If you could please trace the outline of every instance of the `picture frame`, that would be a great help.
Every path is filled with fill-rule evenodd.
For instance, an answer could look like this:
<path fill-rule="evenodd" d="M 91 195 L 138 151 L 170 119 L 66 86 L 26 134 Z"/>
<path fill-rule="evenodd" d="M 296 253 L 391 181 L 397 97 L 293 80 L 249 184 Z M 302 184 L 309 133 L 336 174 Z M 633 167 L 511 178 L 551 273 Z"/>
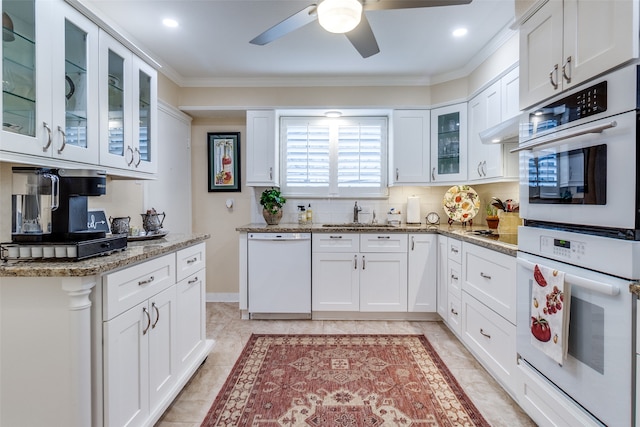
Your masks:
<path fill-rule="evenodd" d="M 208 192 L 237 192 L 241 191 L 240 160 L 240 132 L 211 132 L 207 134 L 208 156 Z"/>
<path fill-rule="evenodd" d="M 89 209 L 87 217 L 87 229 L 93 231 L 104 231 L 107 233 L 111 233 L 110 224 L 107 218 L 105 210 L 101 209 Z"/>

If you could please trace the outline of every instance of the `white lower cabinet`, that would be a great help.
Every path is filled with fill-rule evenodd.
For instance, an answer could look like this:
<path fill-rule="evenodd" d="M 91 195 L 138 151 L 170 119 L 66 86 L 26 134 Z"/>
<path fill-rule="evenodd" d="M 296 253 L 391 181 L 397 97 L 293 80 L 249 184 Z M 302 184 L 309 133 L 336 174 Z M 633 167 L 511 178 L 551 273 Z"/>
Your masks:
<path fill-rule="evenodd" d="M 437 312 L 437 301 L 436 277 L 438 249 L 438 236 L 435 234 L 409 234 L 408 262 L 408 311 L 413 312 Z"/>
<path fill-rule="evenodd" d="M 104 323 L 104 346 L 105 426 L 135 426 L 142 425 L 163 396 L 176 380 L 176 364 L 172 341 L 175 337 L 176 299 L 175 285 Z"/>
<path fill-rule="evenodd" d="M 312 311 L 407 312 L 407 234 L 386 233 L 382 234 L 374 233 L 353 234 L 347 233 L 327 234 L 322 233 L 312 235 Z"/>
<path fill-rule="evenodd" d="M 448 293 L 446 276 L 447 278 L 447 260 L 448 262 L 447 252 L 448 238 L 442 235 L 438 235 L 437 272 L 437 312 L 441 317 L 443 319 L 447 320 L 448 304 L 448 299 L 447 297 Z"/>
<path fill-rule="evenodd" d="M 462 309 L 463 317 L 461 334 L 463 341 L 472 351 L 482 364 L 486 366 L 508 391 L 512 393 L 516 390 L 516 329 L 515 325 L 507 321 L 502 317 L 467 293 L 463 291 L 462 298 Z"/>

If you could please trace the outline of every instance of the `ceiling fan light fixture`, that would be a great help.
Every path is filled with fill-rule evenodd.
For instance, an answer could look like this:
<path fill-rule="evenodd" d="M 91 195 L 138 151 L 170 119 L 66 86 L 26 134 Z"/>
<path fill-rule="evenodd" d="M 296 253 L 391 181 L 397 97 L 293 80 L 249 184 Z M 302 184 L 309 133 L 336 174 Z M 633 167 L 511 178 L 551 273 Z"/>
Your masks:
<path fill-rule="evenodd" d="M 319 24 L 326 30 L 333 33 L 346 33 L 352 30 L 359 24 L 361 19 L 363 6 L 358 0 L 325 0 L 319 4 L 317 9 Z"/>

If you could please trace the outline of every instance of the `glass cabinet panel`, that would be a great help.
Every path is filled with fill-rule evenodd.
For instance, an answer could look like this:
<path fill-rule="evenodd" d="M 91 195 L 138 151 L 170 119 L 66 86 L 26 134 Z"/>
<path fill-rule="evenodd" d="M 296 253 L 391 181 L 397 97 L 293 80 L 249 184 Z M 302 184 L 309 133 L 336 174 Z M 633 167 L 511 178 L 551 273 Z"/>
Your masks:
<path fill-rule="evenodd" d="M 438 122 L 437 143 L 438 147 L 437 166 L 437 172 L 439 175 L 456 174 L 460 172 L 460 113 L 455 112 L 446 114 L 438 116 Z"/>
<path fill-rule="evenodd" d="M 35 137 L 36 127 L 36 76 L 35 1 L 2 1 L 3 15 L 3 59 L 2 64 L 3 106 L 3 130 L 29 136 Z"/>
<path fill-rule="evenodd" d="M 87 71 L 88 67 L 87 50 L 87 33 L 69 21 L 65 19 L 65 87 L 66 109 L 65 120 L 66 144 L 87 148 L 87 118 L 88 114 L 87 105 Z"/>
<path fill-rule="evenodd" d="M 124 94 L 124 85 L 125 59 L 113 51 L 109 49 L 108 60 L 108 68 L 109 72 L 108 79 L 108 150 L 111 155 L 124 156 L 125 145 L 124 140 L 125 129 L 124 128 L 124 107 L 125 103 Z"/>
<path fill-rule="evenodd" d="M 139 142 L 140 160 L 148 162 L 151 161 L 151 142 L 153 135 L 151 135 L 151 91 L 152 77 L 140 69 L 139 74 L 139 136 L 138 134 Z"/>

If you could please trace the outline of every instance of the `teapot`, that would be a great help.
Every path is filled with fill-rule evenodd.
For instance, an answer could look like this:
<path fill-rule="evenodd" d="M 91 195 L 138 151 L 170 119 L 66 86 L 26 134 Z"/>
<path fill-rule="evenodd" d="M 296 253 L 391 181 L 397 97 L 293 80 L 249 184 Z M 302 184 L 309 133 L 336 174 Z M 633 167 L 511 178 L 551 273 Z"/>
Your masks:
<path fill-rule="evenodd" d="M 130 219 L 132 219 L 129 216 L 125 217 L 114 217 L 116 218 L 109 217 L 111 233 L 114 234 L 128 234 L 130 226 Z"/>
<path fill-rule="evenodd" d="M 163 222 L 166 216 L 164 212 L 159 215 L 153 207 L 145 213 L 141 214 L 142 218 L 143 229 L 148 233 L 152 233 L 157 231 L 162 228 Z M 162 219 L 160 220 L 159 216 L 162 216 Z"/>

